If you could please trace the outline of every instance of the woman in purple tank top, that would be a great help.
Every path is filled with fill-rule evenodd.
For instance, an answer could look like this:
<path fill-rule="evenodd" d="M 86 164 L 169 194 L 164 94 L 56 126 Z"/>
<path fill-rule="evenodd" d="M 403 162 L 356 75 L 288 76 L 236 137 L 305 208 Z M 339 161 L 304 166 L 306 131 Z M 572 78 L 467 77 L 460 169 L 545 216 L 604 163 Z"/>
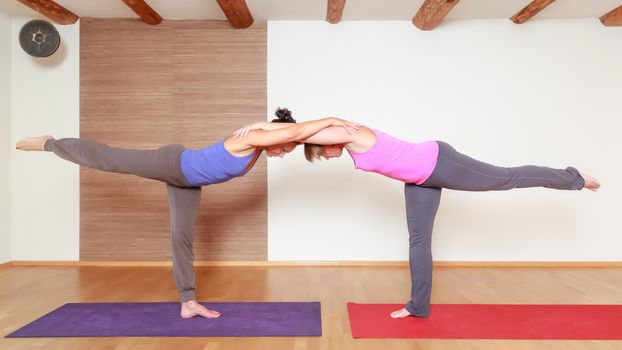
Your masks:
<path fill-rule="evenodd" d="M 140 150 L 116 148 L 97 142 L 81 139 L 56 139 L 51 136 L 42 136 L 22 139 L 16 144 L 16 149 L 27 151 L 49 151 L 64 159 L 80 165 L 104 171 L 131 174 L 160 181 L 166 183 L 171 219 L 173 273 L 180 297 L 182 318 L 190 318 L 196 316 L 211 318 L 219 317 L 220 313 L 206 308 L 195 300 L 195 275 L 193 267 L 193 243 L 194 225 L 200 202 L 202 186 L 226 181 L 234 177 L 242 176 L 253 167 L 261 152 L 265 150 L 268 157 L 282 157 L 293 150 L 297 145 L 296 139 L 305 138 L 329 126 L 343 127 L 348 132 L 352 132 L 358 126 L 336 118 L 328 118 L 296 124 L 288 109 L 278 109 L 273 123 L 259 122 L 254 125 L 263 130 L 243 130 L 212 146 L 196 151 L 189 150 L 180 145 L 167 145 L 155 150 Z M 286 122 L 287 128 L 273 127 Z M 202 157 L 203 150 L 207 151 L 209 156 Z"/>
<path fill-rule="evenodd" d="M 460 153 L 447 143 L 439 141 L 431 141 L 416 143 L 403 141 L 380 131 L 360 125 L 357 130 L 350 133 L 340 128 L 328 127 L 307 138 L 297 138 L 296 141 L 305 142 L 305 157 L 310 161 L 322 158 L 327 159 L 340 157 L 345 148 L 354 161 L 355 168 L 381 174 L 404 182 L 407 214 L 407 224 L 410 236 L 409 243 L 409 259 L 412 284 L 411 297 L 404 307 L 391 313 L 391 317 L 400 318 L 409 316 L 428 317 L 430 312 L 430 302 L 432 275 L 431 239 L 434 220 L 440 201 L 442 188 L 466 191 L 480 191 L 507 190 L 515 188 L 540 187 L 564 190 L 579 190 L 586 188 L 595 191 L 600 187 L 600 183 L 594 178 L 572 167 L 561 169 L 530 165 L 514 167 L 500 167 L 482 162 Z M 277 127 L 287 127 L 286 123 Z"/>

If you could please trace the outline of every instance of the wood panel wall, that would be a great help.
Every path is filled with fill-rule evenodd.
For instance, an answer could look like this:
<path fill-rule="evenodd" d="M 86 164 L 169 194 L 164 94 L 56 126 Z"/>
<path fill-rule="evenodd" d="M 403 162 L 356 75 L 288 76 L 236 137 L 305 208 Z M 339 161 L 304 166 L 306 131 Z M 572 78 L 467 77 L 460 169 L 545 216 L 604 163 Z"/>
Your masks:
<path fill-rule="evenodd" d="M 149 149 L 176 142 L 192 149 L 204 147 L 223 138 L 240 126 L 266 118 L 266 23 L 257 23 L 245 30 L 234 30 L 226 21 L 165 21 L 156 26 L 149 26 L 137 20 L 81 18 L 80 39 L 80 136 L 117 147 Z M 80 260 L 170 260 L 169 212 L 165 184 L 131 175 L 106 173 L 82 167 L 80 173 Z M 202 202 L 195 230 L 195 260 L 267 260 L 267 188 L 265 155 L 255 166 L 246 176 L 225 183 L 203 187 Z"/>

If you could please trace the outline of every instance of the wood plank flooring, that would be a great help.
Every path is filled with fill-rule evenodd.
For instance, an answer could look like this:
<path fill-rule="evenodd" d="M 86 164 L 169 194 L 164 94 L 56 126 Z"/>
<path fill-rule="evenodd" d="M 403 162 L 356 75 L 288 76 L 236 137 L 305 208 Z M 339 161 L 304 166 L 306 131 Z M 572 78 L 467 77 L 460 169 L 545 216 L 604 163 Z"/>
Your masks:
<path fill-rule="evenodd" d="M 297 267 L 197 267 L 198 298 L 203 301 L 321 301 L 322 307 L 323 337 L 207 338 L 154 338 L 148 337 L 7 339 L 0 337 L 0 349 L 8 350 L 23 349 L 167 349 L 200 350 L 243 349 L 297 350 L 398 349 L 561 349 L 622 349 L 622 341 L 539 341 L 352 339 L 350 331 L 345 302 L 402 303 L 408 298 L 410 285 L 408 270 L 403 267 Z M 9 266 L 0 268 L 0 333 L 2 337 L 50 311 L 68 302 L 177 301 L 170 267 L 23 267 Z M 434 275 L 433 303 L 491 303 L 622 304 L 622 268 L 522 268 L 436 267 Z"/>

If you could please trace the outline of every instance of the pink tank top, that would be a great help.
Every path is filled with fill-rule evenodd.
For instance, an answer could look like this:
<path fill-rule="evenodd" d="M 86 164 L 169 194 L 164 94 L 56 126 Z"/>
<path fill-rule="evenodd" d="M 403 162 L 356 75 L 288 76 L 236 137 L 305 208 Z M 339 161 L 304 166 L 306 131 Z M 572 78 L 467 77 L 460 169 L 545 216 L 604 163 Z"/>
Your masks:
<path fill-rule="evenodd" d="M 354 162 L 355 168 L 371 172 L 375 172 L 391 178 L 419 185 L 426 181 L 432 173 L 436 165 L 439 150 L 438 145 L 435 141 L 429 141 L 418 143 L 411 143 L 396 138 L 376 129 L 371 129 L 376 135 L 376 143 L 368 150 L 362 153 L 358 153 L 348 150 L 348 151 Z"/>

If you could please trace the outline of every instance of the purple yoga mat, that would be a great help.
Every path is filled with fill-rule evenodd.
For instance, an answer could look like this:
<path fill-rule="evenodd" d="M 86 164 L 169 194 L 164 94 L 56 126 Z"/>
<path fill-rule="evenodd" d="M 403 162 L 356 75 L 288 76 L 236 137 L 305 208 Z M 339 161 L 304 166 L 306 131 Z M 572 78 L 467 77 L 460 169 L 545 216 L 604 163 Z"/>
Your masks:
<path fill-rule="evenodd" d="M 55 337 L 135 336 L 322 336 L 320 302 L 226 302 L 200 303 L 208 308 L 221 312 L 221 318 L 209 319 L 198 317 L 190 319 L 183 319 L 179 317 L 180 304 L 172 302 L 147 302 L 143 303 L 68 303 L 10 334 L 6 338 Z"/>

